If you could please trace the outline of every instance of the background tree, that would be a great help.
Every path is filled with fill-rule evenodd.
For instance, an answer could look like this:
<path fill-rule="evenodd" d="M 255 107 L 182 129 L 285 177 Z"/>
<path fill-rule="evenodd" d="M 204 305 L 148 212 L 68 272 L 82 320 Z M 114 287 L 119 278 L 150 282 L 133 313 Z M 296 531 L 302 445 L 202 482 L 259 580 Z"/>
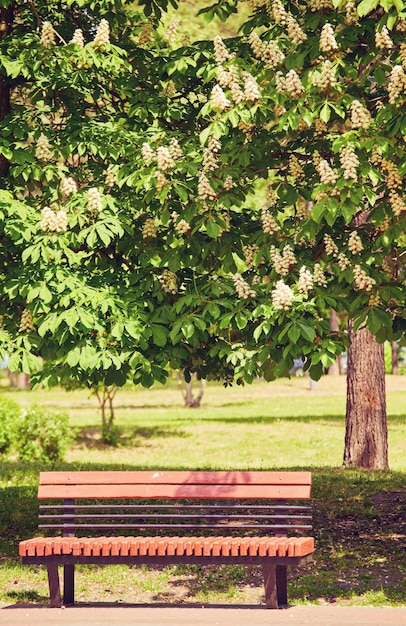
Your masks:
<path fill-rule="evenodd" d="M 66 377 L 97 384 L 122 385 L 127 379 L 147 386 L 166 377 L 166 365 L 208 378 L 251 382 L 259 373 L 269 380 L 288 372 L 296 357 L 304 357 L 311 377 L 316 380 L 348 343 L 345 331 L 331 331 L 327 311 L 346 312 L 353 321 L 353 333 L 365 326 L 380 342 L 404 333 L 403 277 L 399 271 L 405 220 L 404 185 L 404 119 L 402 113 L 406 91 L 403 1 L 369 2 L 251 0 L 244 5 L 251 13 L 238 38 L 187 44 L 175 21 L 163 28 L 159 21 L 168 3 L 147 0 L 135 10 L 119 0 L 97 2 L 51 2 L 13 3 L 14 16 L 1 45 L 4 82 L 11 91 L 11 112 L 3 119 L 1 152 L 10 164 L 1 193 L 3 351 L 11 351 L 10 366 L 34 374 L 34 380 L 56 385 Z M 222 0 L 206 13 L 225 19 L 236 11 L 238 0 Z"/>

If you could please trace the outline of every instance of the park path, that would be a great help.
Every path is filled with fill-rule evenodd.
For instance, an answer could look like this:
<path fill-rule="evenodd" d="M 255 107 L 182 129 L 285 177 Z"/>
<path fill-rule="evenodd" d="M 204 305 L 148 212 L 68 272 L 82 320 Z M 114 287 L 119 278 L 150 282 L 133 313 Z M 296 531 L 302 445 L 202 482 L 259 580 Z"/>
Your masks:
<path fill-rule="evenodd" d="M 158 605 L 138 606 L 123 606 L 98 604 L 93 606 L 79 606 L 63 609 L 51 609 L 35 605 L 0 605 L 0 626 L 161 626 L 334 626 L 406 626 L 406 608 L 389 608 L 322 606 L 296 606 L 277 611 L 254 607 L 184 606 L 179 607 Z"/>

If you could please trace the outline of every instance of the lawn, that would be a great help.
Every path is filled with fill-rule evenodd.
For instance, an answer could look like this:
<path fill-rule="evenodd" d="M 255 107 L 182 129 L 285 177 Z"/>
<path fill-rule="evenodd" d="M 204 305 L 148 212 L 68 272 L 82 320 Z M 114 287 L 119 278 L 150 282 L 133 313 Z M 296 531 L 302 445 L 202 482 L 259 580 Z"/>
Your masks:
<path fill-rule="evenodd" d="M 268 383 L 258 382 L 251 386 L 227 388 L 214 384 L 208 384 L 201 409 L 185 409 L 176 382 L 149 390 L 125 388 L 116 397 L 116 421 L 121 433 L 120 446 L 113 448 L 103 445 L 100 439 L 100 421 L 96 400 L 85 391 L 67 392 L 60 390 L 30 392 L 4 389 L 0 391 L 26 406 L 35 402 L 68 412 L 77 439 L 58 468 L 113 468 L 268 469 L 299 468 L 312 469 L 314 482 L 314 521 L 317 546 L 313 564 L 291 573 L 289 594 L 292 602 L 336 602 L 342 604 L 406 605 L 405 507 L 406 503 L 406 377 L 387 377 L 390 472 L 362 472 L 342 468 L 345 421 L 345 378 L 325 377 L 311 390 L 307 377 Z M 125 602 L 220 602 L 224 601 L 258 603 L 263 600 L 262 578 L 259 568 L 224 567 L 210 568 L 175 567 L 154 570 L 116 567 L 78 569 L 78 599 L 88 602 L 94 600 Z M 15 555 L 18 540 L 35 532 L 36 512 L 35 486 L 41 467 L 35 463 L 20 462 L 16 459 L 0 457 L 0 560 L 0 602 L 45 601 L 47 592 L 44 568 L 21 567 Z"/>

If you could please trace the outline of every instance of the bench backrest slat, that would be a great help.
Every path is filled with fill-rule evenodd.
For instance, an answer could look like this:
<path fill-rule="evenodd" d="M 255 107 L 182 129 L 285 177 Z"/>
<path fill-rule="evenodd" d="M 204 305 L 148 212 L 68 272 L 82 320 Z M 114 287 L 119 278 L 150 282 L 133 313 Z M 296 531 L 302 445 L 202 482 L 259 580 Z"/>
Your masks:
<path fill-rule="evenodd" d="M 39 499 L 53 499 L 57 498 L 70 499 L 87 499 L 91 498 L 104 499 L 121 498 L 119 499 L 146 498 L 158 499 L 169 498 L 186 499 L 197 498 L 206 499 L 210 498 L 221 499 L 240 498 L 253 499 L 309 499 L 309 487 L 300 485 L 287 486 L 271 485 L 265 487 L 258 485 L 128 485 L 119 485 L 104 485 L 48 486 L 42 486 L 39 491 Z"/>
<path fill-rule="evenodd" d="M 288 500 L 295 499 L 311 499 L 311 472 L 255 472 L 165 471 L 160 472 L 142 471 L 121 471 L 85 472 L 41 472 L 38 493 L 38 499 L 82 499 L 95 498 L 99 499 L 122 498 L 200 498 L 233 499 L 231 498 L 274 499 Z"/>

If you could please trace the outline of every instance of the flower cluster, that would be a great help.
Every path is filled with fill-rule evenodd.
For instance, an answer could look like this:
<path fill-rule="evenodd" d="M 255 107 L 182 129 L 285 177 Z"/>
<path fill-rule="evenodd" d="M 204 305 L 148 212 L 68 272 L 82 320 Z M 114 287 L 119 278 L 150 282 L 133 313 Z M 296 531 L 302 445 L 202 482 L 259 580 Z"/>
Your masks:
<path fill-rule="evenodd" d="M 354 2 L 351 1 L 346 3 L 345 7 L 346 11 L 345 22 L 348 25 L 356 24 L 358 22 L 359 18 L 357 10 L 357 8 Z"/>
<path fill-rule="evenodd" d="M 147 142 L 142 143 L 141 153 L 144 161 L 147 166 L 152 164 L 152 163 L 156 158 L 156 154 L 152 149 L 149 143 Z"/>
<path fill-rule="evenodd" d="M 105 179 L 105 185 L 110 188 L 114 187 L 117 181 L 117 175 L 116 168 L 114 165 L 110 164 L 107 169 Z"/>
<path fill-rule="evenodd" d="M 101 19 L 93 42 L 95 47 L 99 49 L 110 43 L 110 29 L 108 21 L 105 19 Z"/>
<path fill-rule="evenodd" d="M 364 290 L 370 292 L 376 283 L 376 282 L 372 277 L 368 276 L 366 272 L 359 265 L 355 265 L 353 270 L 354 274 L 354 286 L 356 290 Z"/>
<path fill-rule="evenodd" d="M 58 232 L 63 232 L 67 230 L 68 225 L 66 212 L 61 210 L 61 211 L 56 212 L 49 207 L 44 207 L 41 212 L 42 218 L 40 225 L 41 230 L 45 231 Z"/>
<path fill-rule="evenodd" d="M 144 223 L 143 226 L 142 231 L 142 235 L 143 239 L 154 238 L 157 236 L 157 233 L 154 220 L 153 218 L 147 218 Z"/>
<path fill-rule="evenodd" d="M 157 191 L 162 191 L 168 182 L 169 182 L 165 175 L 162 171 L 157 170 L 154 175 L 157 180 L 156 187 Z"/>
<path fill-rule="evenodd" d="M 326 252 L 327 255 L 335 257 L 338 253 L 338 248 L 334 241 L 333 240 L 330 235 L 326 234 L 325 234 L 323 239 Z"/>
<path fill-rule="evenodd" d="M 393 212 L 395 216 L 400 216 L 401 214 L 406 212 L 406 206 L 405 202 L 401 196 L 395 191 L 391 190 L 389 194 L 389 201 L 391 205 Z"/>
<path fill-rule="evenodd" d="M 337 263 L 341 271 L 345 271 L 351 264 L 350 260 L 347 257 L 342 251 L 338 255 L 337 259 Z"/>
<path fill-rule="evenodd" d="M 322 90 L 326 91 L 337 84 L 337 79 L 335 73 L 335 69 L 332 65 L 330 60 L 325 60 L 322 64 L 320 72 L 313 75 L 312 82 L 313 86 L 318 87 Z"/>
<path fill-rule="evenodd" d="M 356 231 L 352 231 L 349 237 L 348 242 L 348 248 L 350 252 L 354 255 L 359 254 L 364 249 L 361 238 L 360 237 Z"/>
<path fill-rule="evenodd" d="M 402 66 L 405 70 L 406 68 L 406 43 L 401 43 L 400 46 L 400 51 L 399 49 L 400 57 L 402 62 Z"/>
<path fill-rule="evenodd" d="M 265 233 L 272 234 L 280 230 L 280 227 L 273 216 L 268 209 L 267 206 L 263 206 L 261 213 L 262 228 Z"/>
<path fill-rule="evenodd" d="M 315 134 L 317 137 L 324 136 L 327 130 L 327 126 L 325 122 L 319 118 L 316 118 L 314 122 Z"/>
<path fill-rule="evenodd" d="M 149 46 L 152 42 L 152 24 L 148 21 L 142 28 L 139 34 L 138 35 L 138 43 L 140 47 L 147 46 Z"/>
<path fill-rule="evenodd" d="M 54 156 L 48 139 L 45 135 L 41 135 L 38 139 L 36 145 L 35 155 L 38 160 L 46 162 L 52 160 Z"/>
<path fill-rule="evenodd" d="M 227 175 L 223 186 L 225 191 L 231 190 L 234 186 L 234 181 L 231 175 Z"/>
<path fill-rule="evenodd" d="M 297 286 L 300 293 L 307 295 L 313 288 L 314 282 L 314 278 L 311 272 L 304 266 L 302 266 L 299 271 L 299 277 Z"/>
<path fill-rule="evenodd" d="M 355 100 L 351 103 L 350 110 L 350 116 L 351 124 L 353 128 L 358 128 L 367 129 L 371 122 L 371 115 L 367 109 L 357 100 Z"/>
<path fill-rule="evenodd" d="M 323 27 L 321 31 L 319 44 L 321 52 L 331 52 L 338 49 L 338 45 L 335 37 L 333 28 L 330 24 L 326 23 Z"/>
<path fill-rule="evenodd" d="M 179 214 L 175 211 L 171 212 L 171 217 L 173 221 L 175 230 L 179 233 L 182 234 L 186 234 L 184 233 L 190 232 L 191 228 L 190 224 L 184 219 L 179 219 Z"/>
<path fill-rule="evenodd" d="M 292 69 L 287 73 L 285 81 L 286 89 L 287 91 L 296 97 L 299 98 L 304 90 L 304 87 L 298 75 L 294 69 Z"/>
<path fill-rule="evenodd" d="M 296 156 L 292 154 L 289 158 L 289 174 L 296 180 L 302 180 L 304 177 L 304 172 L 302 167 L 299 161 Z"/>
<path fill-rule="evenodd" d="M 76 29 L 70 42 L 72 44 L 74 44 L 81 48 L 83 48 L 85 43 L 83 33 L 81 29 Z"/>
<path fill-rule="evenodd" d="M 32 316 L 31 312 L 26 309 L 22 311 L 19 329 L 19 332 L 26 332 L 35 331 L 35 325 L 34 325 Z"/>
<path fill-rule="evenodd" d="M 167 293 L 175 294 L 178 292 L 178 288 L 176 275 L 171 271 L 167 269 L 164 269 L 158 279 L 161 285 L 163 290 Z"/>
<path fill-rule="evenodd" d="M 286 18 L 287 32 L 288 37 L 293 43 L 298 44 L 303 43 L 307 38 L 307 36 L 298 23 L 292 16 L 293 15 L 288 14 Z"/>
<path fill-rule="evenodd" d="M 203 150 L 203 159 L 202 163 L 204 171 L 215 171 L 218 167 L 218 155 L 221 149 L 221 144 L 219 140 L 213 136 L 209 136 L 207 147 Z"/>
<path fill-rule="evenodd" d="M 282 63 L 285 57 L 284 53 L 280 49 L 277 43 L 273 41 L 263 42 L 257 34 L 253 31 L 250 35 L 248 40 L 254 53 L 257 58 L 262 60 L 267 66 L 273 69 Z"/>
<path fill-rule="evenodd" d="M 175 43 L 176 37 L 177 37 L 180 24 L 180 20 L 175 18 L 170 23 L 164 34 L 164 40 L 173 45 Z"/>
<path fill-rule="evenodd" d="M 272 0 L 271 7 L 271 16 L 275 23 L 280 24 L 286 24 L 288 14 L 285 9 L 281 1 L 282 0 Z"/>
<path fill-rule="evenodd" d="M 47 21 L 45 21 L 42 26 L 41 33 L 40 41 L 40 45 L 46 48 L 53 46 L 55 42 L 55 31 L 51 23 Z"/>
<path fill-rule="evenodd" d="M 180 159 L 183 155 L 183 153 L 178 141 L 175 137 L 172 137 L 170 141 L 169 151 L 173 159 Z"/>
<path fill-rule="evenodd" d="M 87 202 L 87 207 L 89 212 L 96 213 L 100 212 L 103 209 L 101 196 L 99 190 L 95 187 L 88 189 Z"/>
<path fill-rule="evenodd" d="M 245 73 L 244 88 L 244 99 L 247 101 L 256 102 L 260 98 L 260 94 L 258 85 L 255 79 L 249 72 Z"/>
<path fill-rule="evenodd" d="M 381 164 L 383 170 L 387 172 L 387 187 L 391 190 L 396 190 L 402 188 L 402 178 L 397 167 L 393 162 L 386 159 L 382 159 Z"/>
<path fill-rule="evenodd" d="M 207 177 L 203 171 L 200 171 L 198 178 L 198 195 L 201 199 L 206 200 L 214 200 L 218 197 L 215 191 L 211 186 Z"/>
<path fill-rule="evenodd" d="M 378 307 L 381 301 L 379 295 L 380 294 L 371 294 L 369 297 L 368 302 L 368 306 L 373 307 Z"/>
<path fill-rule="evenodd" d="M 335 184 L 338 177 L 336 173 L 325 159 L 322 159 L 317 163 L 316 168 L 319 174 L 321 182 L 325 184 Z"/>
<path fill-rule="evenodd" d="M 311 11 L 315 12 L 321 10 L 327 9 L 331 9 L 332 7 L 332 1 L 330 0 L 311 0 L 310 4 L 309 2 L 309 7 Z"/>
<path fill-rule="evenodd" d="M 359 160 L 354 150 L 351 146 L 345 146 L 340 149 L 340 162 L 343 169 L 343 175 L 344 179 L 348 180 L 350 179 L 357 180 L 357 168 L 359 164 Z"/>
<path fill-rule="evenodd" d="M 62 194 L 68 196 L 77 192 L 77 185 L 75 180 L 71 177 L 66 177 L 61 180 L 61 190 Z"/>
<path fill-rule="evenodd" d="M 213 43 L 214 47 L 214 52 L 215 60 L 218 65 L 221 65 L 229 60 L 233 59 L 233 55 L 229 53 L 225 45 L 221 36 L 218 35 L 214 37 Z"/>
<path fill-rule="evenodd" d="M 387 27 L 384 25 L 380 31 L 376 31 L 375 36 L 375 43 L 377 48 L 384 50 L 388 50 L 392 48 L 394 44 L 389 35 L 389 32 Z"/>
<path fill-rule="evenodd" d="M 327 287 L 327 282 L 324 271 L 319 263 L 316 263 L 314 266 L 313 275 L 313 279 L 315 284 L 322 287 Z"/>
<path fill-rule="evenodd" d="M 390 75 L 388 83 L 388 87 L 389 101 L 391 104 L 395 104 L 399 97 L 405 93 L 406 89 L 406 75 L 402 66 L 401 65 L 397 65 L 393 67 Z"/>
<path fill-rule="evenodd" d="M 294 294 L 291 288 L 287 285 L 281 280 L 278 280 L 274 288 L 271 293 L 272 303 L 276 310 L 288 310 L 292 306 L 294 299 Z"/>
<path fill-rule="evenodd" d="M 255 291 L 250 288 L 248 284 L 239 273 L 233 276 L 234 287 L 239 298 L 246 299 L 255 297 L 256 295 Z"/>
<path fill-rule="evenodd" d="M 165 146 L 159 146 L 156 153 L 157 159 L 157 166 L 159 170 L 165 172 L 171 169 L 175 166 L 175 162 L 169 149 Z"/>
<path fill-rule="evenodd" d="M 243 246 L 243 250 L 247 266 L 250 268 L 254 267 L 255 262 L 255 258 L 258 252 L 259 252 L 259 248 L 256 244 L 252 245 Z"/>
<path fill-rule="evenodd" d="M 211 94 L 211 101 L 213 109 L 222 111 L 230 107 L 231 104 L 229 99 L 226 96 L 221 86 L 217 84 L 213 87 Z"/>
<path fill-rule="evenodd" d="M 275 246 L 271 246 L 270 251 L 270 259 L 275 270 L 275 271 L 283 276 L 288 275 L 291 268 L 293 266 L 296 264 L 296 259 L 292 247 L 288 244 L 286 244 L 283 249 L 282 254 L 279 251 Z"/>

